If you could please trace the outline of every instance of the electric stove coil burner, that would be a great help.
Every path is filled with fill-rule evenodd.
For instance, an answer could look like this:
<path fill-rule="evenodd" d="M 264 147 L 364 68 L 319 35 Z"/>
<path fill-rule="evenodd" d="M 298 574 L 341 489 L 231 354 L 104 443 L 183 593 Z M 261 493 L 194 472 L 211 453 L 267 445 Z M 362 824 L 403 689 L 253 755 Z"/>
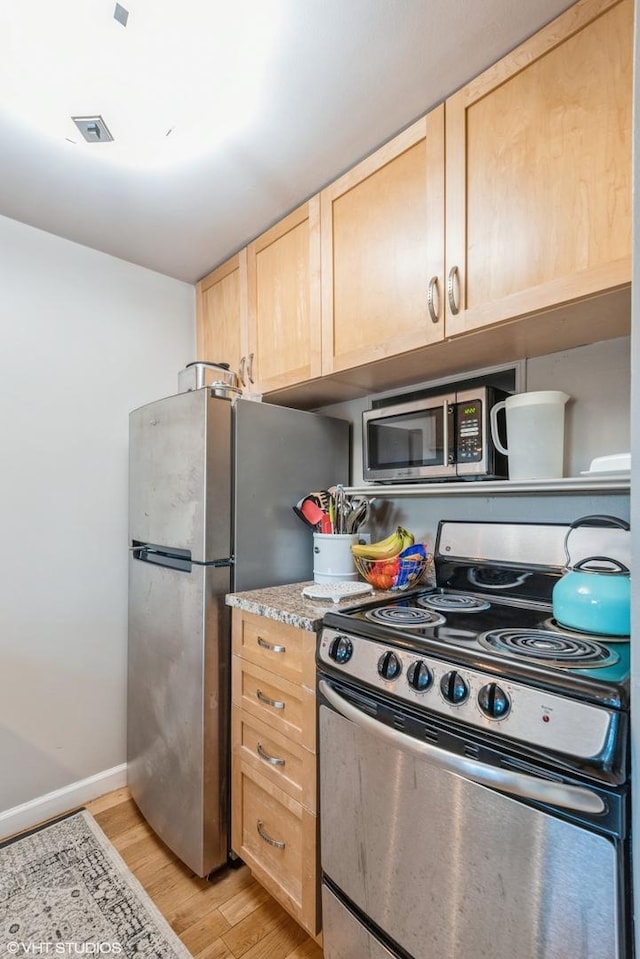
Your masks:
<path fill-rule="evenodd" d="M 487 601 L 469 594 L 460 593 L 460 594 L 443 592 L 419 597 L 417 600 L 418 605 L 427 608 L 444 612 L 453 612 L 458 613 L 473 612 L 477 612 L 489 609 L 491 604 Z"/>
<path fill-rule="evenodd" d="M 617 662 L 619 658 L 617 654 L 592 641 L 575 637 L 562 636 L 548 630 L 534 629 L 494 629 L 477 636 L 479 644 L 493 651 L 540 660 L 557 667 L 600 667 L 609 666 Z"/>
<path fill-rule="evenodd" d="M 588 639 L 592 636 L 603 642 L 608 644 L 615 643 L 629 643 L 630 639 L 630 635 L 613 635 L 598 633 L 589 633 L 589 631 L 572 629 L 563 625 L 554 618 L 549 618 L 542 623 L 543 627 L 565 636 L 584 638 Z"/>
<path fill-rule="evenodd" d="M 443 625 L 446 621 L 444 617 L 432 611 L 411 606 L 397 605 L 380 606 L 366 611 L 365 616 L 372 621 L 378 623 L 399 628 L 416 629 L 428 626 L 432 627 Z"/>

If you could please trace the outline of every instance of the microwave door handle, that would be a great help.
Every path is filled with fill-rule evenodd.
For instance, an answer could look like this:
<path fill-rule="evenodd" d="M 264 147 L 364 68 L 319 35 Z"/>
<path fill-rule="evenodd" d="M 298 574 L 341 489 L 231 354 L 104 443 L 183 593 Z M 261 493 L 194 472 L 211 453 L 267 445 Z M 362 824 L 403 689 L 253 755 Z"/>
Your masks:
<path fill-rule="evenodd" d="M 519 797 L 590 814 L 601 814 L 606 808 L 601 797 L 586 788 L 561 784 L 532 776 L 495 767 L 452 753 L 426 742 L 415 739 L 378 721 L 345 700 L 324 680 L 320 680 L 317 688 L 331 706 L 346 719 L 401 749 L 475 783 Z"/>
<path fill-rule="evenodd" d="M 443 415 L 444 419 L 443 428 L 443 439 L 444 461 L 443 466 L 455 468 L 454 446 L 455 438 L 455 429 L 452 422 L 455 408 L 455 404 L 451 404 L 446 398 L 443 402 Z"/>

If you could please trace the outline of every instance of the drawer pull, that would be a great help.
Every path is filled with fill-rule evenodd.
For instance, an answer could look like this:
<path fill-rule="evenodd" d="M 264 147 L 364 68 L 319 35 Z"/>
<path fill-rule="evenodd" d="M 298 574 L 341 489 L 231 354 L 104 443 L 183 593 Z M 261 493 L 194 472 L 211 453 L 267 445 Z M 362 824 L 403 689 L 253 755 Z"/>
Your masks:
<path fill-rule="evenodd" d="M 261 647 L 275 653 L 286 653 L 286 646 L 272 644 L 265 640 L 261 636 L 257 636 L 257 644 Z"/>
<path fill-rule="evenodd" d="M 285 761 L 284 759 L 271 756 L 265 751 L 260 742 L 257 742 L 257 752 L 260 758 L 266 762 L 274 766 L 285 766 Z"/>
<path fill-rule="evenodd" d="M 262 821 L 258 819 L 256 822 L 256 826 L 258 833 L 263 840 L 270 845 L 279 849 L 285 849 L 285 842 L 276 840 L 270 837 L 264 830 L 264 825 Z"/>
<path fill-rule="evenodd" d="M 286 703 L 272 699 L 264 694 L 259 688 L 256 692 L 256 696 L 259 700 L 268 705 L 276 709 L 280 710 L 284 710 Z"/>

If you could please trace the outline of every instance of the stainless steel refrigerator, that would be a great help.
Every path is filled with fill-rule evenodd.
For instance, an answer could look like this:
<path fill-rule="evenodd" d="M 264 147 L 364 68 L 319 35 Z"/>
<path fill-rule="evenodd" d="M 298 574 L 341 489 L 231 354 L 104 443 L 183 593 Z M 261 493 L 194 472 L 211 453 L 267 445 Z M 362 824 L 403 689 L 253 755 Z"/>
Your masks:
<path fill-rule="evenodd" d="M 226 864 L 229 848 L 230 618 L 225 593 L 312 579 L 312 534 L 295 515 L 291 507 L 306 493 L 349 479 L 349 426 L 345 421 L 249 400 L 230 401 L 206 387 L 159 400 L 130 413 L 129 625 L 127 750 L 129 787 L 141 812 L 160 838 L 197 874 L 203 876 Z"/>

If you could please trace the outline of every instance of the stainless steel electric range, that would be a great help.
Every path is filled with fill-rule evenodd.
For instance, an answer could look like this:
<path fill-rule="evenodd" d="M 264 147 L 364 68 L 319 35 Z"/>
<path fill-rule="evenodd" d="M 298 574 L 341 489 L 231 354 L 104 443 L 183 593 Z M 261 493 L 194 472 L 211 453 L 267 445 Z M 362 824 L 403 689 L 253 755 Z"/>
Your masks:
<path fill-rule="evenodd" d="M 628 746 L 629 642 L 562 629 L 552 618 L 551 591 L 561 572 L 559 548 L 566 526 L 441 522 L 435 552 L 436 588 L 327 614 L 317 648 L 319 708 L 324 950 L 325 959 L 476 959 L 482 955 L 496 959 L 627 959 L 631 954 L 629 750 Z"/>

